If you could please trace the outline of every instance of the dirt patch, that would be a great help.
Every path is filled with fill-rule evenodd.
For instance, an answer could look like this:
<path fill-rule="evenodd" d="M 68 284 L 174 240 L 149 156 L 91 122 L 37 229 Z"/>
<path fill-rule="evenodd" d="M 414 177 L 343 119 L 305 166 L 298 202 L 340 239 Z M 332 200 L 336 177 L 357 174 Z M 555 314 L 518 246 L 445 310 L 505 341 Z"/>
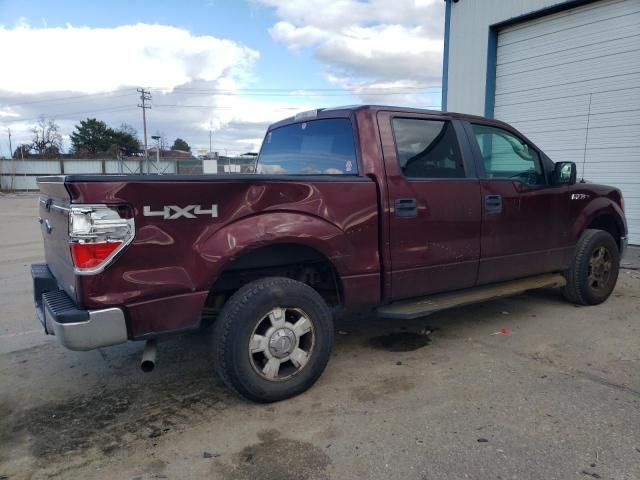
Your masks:
<path fill-rule="evenodd" d="M 40 465 L 49 465 L 57 463 L 65 463 L 65 459 L 78 452 L 93 449 L 105 455 L 109 455 L 135 441 L 144 440 L 150 443 L 156 442 L 157 438 L 190 424 L 192 419 L 201 421 L 204 414 L 211 415 L 239 402 L 222 385 L 215 382 L 210 374 L 202 378 L 168 384 L 133 385 L 126 388 L 110 390 L 105 388 L 89 396 L 74 397 L 63 403 L 49 403 L 27 410 L 13 410 L 10 415 L 0 416 L 0 445 L 19 435 L 27 435 L 32 455 Z"/>
<path fill-rule="evenodd" d="M 329 475 L 326 470 L 331 463 L 329 456 L 320 448 L 308 442 L 298 441 L 282 437 L 278 430 L 265 430 L 258 434 L 259 442 L 244 448 L 234 456 L 234 466 L 217 465 L 217 469 L 223 470 L 224 477 L 233 480 L 315 480 L 328 479 Z"/>
<path fill-rule="evenodd" d="M 404 352 L 417 350 L 427 345 L 431 342 L 429 335 L 419 333 L 407 332 L 394 332 L 389 334 L 372 338 L 367 341 L 367 344 L 371 347 L 392 352 Z"/>

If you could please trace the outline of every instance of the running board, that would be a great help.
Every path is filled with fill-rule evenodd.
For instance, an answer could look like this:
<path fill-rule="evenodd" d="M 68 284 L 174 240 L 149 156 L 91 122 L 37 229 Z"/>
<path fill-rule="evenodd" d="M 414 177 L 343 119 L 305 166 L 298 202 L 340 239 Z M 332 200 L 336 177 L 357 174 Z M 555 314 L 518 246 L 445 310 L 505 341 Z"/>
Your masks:
<path fill-rule="evenodd" d="M 566 285 L 566 279 L 560 274 L 546 274 L 538 276 L 481 286 L 452 292 L 442 293 L 410 300 L 404 300 L 381 306 L 377 310 L 378 315 L 385 318 L 402 319 L 413 319 L 426 316 L 439 311 L 451 308 L 488 300 L 520 294 L 526 291 L 542 288 L 560 287 Z"/>

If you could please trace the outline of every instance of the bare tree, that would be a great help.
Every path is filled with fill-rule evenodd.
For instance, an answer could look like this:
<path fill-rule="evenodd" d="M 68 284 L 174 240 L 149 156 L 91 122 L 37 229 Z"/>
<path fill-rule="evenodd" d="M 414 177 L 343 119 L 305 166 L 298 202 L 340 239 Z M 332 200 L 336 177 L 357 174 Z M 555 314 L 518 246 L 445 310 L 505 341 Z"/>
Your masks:
<path fill-rule="evenodd" d="M 125 123 L 121 123 L 120 127 L 117 130 L 117 131 L 128 134 L 137 139 L 138 135 L 138 133 L 136 129 L 132 125 Z"/>
<path fill-rule="evenodd" d="M 41 116 L 38 121 L 38 122 L 31 130 L 33 135 L 32 140 L 32 147 L 36 152 L 38 154 L 43 156 L 50 155 L 57 155 L 62 147 L 62 137 L 60 133 L 58 124 L 52 119 Z"/>

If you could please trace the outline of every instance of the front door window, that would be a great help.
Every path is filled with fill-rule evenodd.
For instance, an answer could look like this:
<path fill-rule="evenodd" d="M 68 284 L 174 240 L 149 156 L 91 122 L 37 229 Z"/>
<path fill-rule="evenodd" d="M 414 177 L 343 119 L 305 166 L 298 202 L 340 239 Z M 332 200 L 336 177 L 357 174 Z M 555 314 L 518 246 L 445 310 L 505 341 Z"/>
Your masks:
<path fill-rule="evenodd" d="M 522 140 L 507 130 L 491 126 L 476 124 L 471 125 L 481 153 L 486 177 L 490 179 L 498 179 L 517 180 L 528 185 L 542 185 L 546 184 L 543 168 L 538 153 Z"/>

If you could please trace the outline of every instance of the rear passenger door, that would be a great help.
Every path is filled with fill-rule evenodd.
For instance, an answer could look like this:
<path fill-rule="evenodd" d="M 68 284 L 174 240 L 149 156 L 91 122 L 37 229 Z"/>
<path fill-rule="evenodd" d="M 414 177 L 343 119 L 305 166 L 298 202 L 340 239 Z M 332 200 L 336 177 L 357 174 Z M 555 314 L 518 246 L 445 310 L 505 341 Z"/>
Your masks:
<path fill-rule="evenodd" d="M 539 151 L 516 132 L 501 125 L 478 123 L 464 123 L 476 156 L 481 183 L 483 202 L 483 214 L 481 244 L 481 257 L 477 283 L 484 284 L 559 270 L 565 267 L 573 254 L 569 238 L 570 230 L 567 220 L 566 186 L 552 186 L 542 158 Z"/>
<path fill-rule="evenodd" d="M 479 180 L 476 175 L 467 141 L 461 123 L 440 115 L 409 114 L 380 111 L 378 117 L 387 181 L 390 223 L 391 289 L 393 299 L 409 298 L 437 292 L 471 287 L 475 284 L 480 254 L 481 205 Z"/>

